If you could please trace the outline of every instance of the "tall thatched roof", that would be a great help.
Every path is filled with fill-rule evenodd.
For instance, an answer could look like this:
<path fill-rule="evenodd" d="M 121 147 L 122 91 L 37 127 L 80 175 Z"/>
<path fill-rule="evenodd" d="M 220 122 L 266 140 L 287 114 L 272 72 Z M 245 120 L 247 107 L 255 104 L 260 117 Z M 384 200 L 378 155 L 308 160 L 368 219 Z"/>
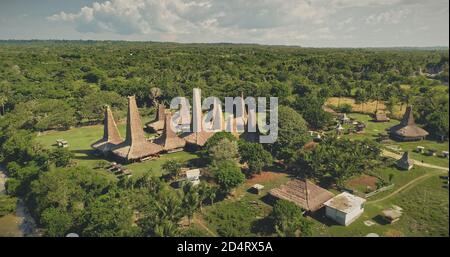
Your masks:
<path fill-rule="evenodd" d="M 186 142 L 185 140 L 177 136 L 177 135 L 171 125 L 171 120 L 172 116 L 170 112 L 167 112 L 165 116 L 165 122 L 164 131 L 162 135 L 158 138 L 154 140 L 154 144 L 155 143 L 161 146 L 162 146 L 165 151 L 169 151 L 175 149 L 181 148 L 185 146 Z"/>
<path fill-rule="evenodd" d="M 408 170 L 412 168 L 414 164 L 414 161 L 409 157 L 409 153 L 407 150 L 403 155 L 396 163 L 397 167 L 401 168 L 402 169 Z"/>
<path fill-rule="evenodd" d="M 191 123 L 191 119 L 190 110 L 188 106 L 186 105 L 181 105 L 180 111 L 180 116 L 177 122 L 182 125 L 186 125 Z"/>
<path fill-rule="evenodd" d="M 92 144 L 92 147 L 105 153 L 110 151 L 114 146 L 122 142 L 123 140 L 121 137 L 115 121 L 111 110 L 109 106 L 105 106 L 104 117 L 104 129 L 103 138 Z"/>
<path fill-rule="evenodd" d="M 161 146 L 150 142 L 146 138 L 142 126 L 141 119 L 138 110 L 135 98 L 133 95 L 128 98 L 128 107 L 127 122 L 126 137 L 125 141 L 116 147 L 113 151 L 114 154 L 124 159 L 131 160 L 135 160 L 144 158 L 158 153 L 163 150 Z"/>
<path fill-rule="evenodd" d="M 248 114 L 245 106 L 245 102 L 243 92 L 241 92 L 241 100 L 240 104 L 243 111 L 243 117 L 242 117 L 244 125 L 247 124 L 248 118 Z"/>
<path fill-rule="evenodd" d="M 273 196 L 282 199 L 292 202 L 304 210 L 313 212 L 321 208 L 323 204 L 334 196 L 331 192 L 316 185 L 307 180 L 294 179 L 284 184 L 277 188 L 272 189 L 269 193 Z"/>
<path fill-rule="evenodd" d="M 429 133 L 416 125 L 413 115 L 412 106 L 408 106 L 404 115 L 400 123 L 394 127 L 390 128 L 390 133 L 397 137 L 404 139 L 418 139 L 426 137 Z"/>
<path fill-rule="evenodd" d="M 224 126 L 223 128 L 230 131 L 235 137 L 239 137 L 239 134 L 245 132 L 240 132 L 238 131 L 237 127 L 239 123 L 244 127 L 244 131 L 247 125 L 247 123 L 249 119 L 249 115 L 246 109 L 243 93 L 241 93 L 241 100 L 236 104 L 240 106 L 240 107 L 243 112 L 242 116 L 237 117 L 237 111 L 232 113 L 226 113 L 224 119 Z M 231 119 L 231 124 L 229 124 L 229 119 Z"/>
<path fill-rule="evenodd" d="M 209 130 L 213 130 L 213 132 L 215 132 L 222 131 L 225 127 L 225 122 L 222 110 L 222 107 L 220 103 L 219 102 L 215 102 L 211 111 L 212 113 L 212 120 L 210 121 L 208 121 L 206 125 Z"/>
<path fill-rule="evenodd" d="M 164 122 L 166 109 L 163 103 L 161 103 L 158 105 L 158 109 L 157 111 L 155 120 L 151 122 L 146 124 L 147 127 L 150 128 L 155 131 L 159 131 L 163 129 L 164 127 Z"/>
<path fill-rule="evenodd" d="M 183 138 L 187 143 L 198 146 L 204 146 L 209 138 L 214 135 L 214 132 L 206 132 L 203 127 L 202 123 L 203 117 L 201 105 L 201 90 L 198 88 L 193 88 L 193 115 L 192 119 L 191 128 L 193 132 L 188 133 L 184 133 Z M 194 129 L 198 129 L 200 131 L 195 132 Z"/>

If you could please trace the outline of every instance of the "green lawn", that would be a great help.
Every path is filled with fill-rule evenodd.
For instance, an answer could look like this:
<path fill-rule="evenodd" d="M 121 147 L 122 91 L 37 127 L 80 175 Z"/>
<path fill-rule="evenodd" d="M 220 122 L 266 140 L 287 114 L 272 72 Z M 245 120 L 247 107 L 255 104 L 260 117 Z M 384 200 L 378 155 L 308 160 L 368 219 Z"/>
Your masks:
<path fill-rule="evenodd" d="M 390 140 L 390 142 L 383 145 L 388 146 L 394 146 L 398 147 L 403 151 L 409 151 L 413 159 L 431 164 L 445 167 L 449 167 L 449 160 L 445 158 L 439 156 L 442 151 L 449 151 L 449 142 L 440 143 L 436 141 L 428 140 L 417 141 L 411 142 L 401 142 Z M 364 133 L 358 134 L 344 135 L 344 137 L 355 139 L 376 139 L 377 133 L 384 133 L 386 129 L 398 124 L 400 121 L 392 119 L 390 122 L 384 122 L 380 123 L 371 121 L 371 117 L 369 115 L 354 113 L 348 114 L 348 116 L 365 123 L 367 126 Z M 426 149 L 433 149 L 438 151 L 436 156 L 426 156 L 426 155 L 414 152 L 417 146 L 422 146 Z M 345 125 L 344 128 L 350 127 L 353 125 Z"/>
<path fill-rule="evenodd" d="M 257 181 L 249 180 L 245 183 L 236 189 L 233 197 L 203 208 L 202 214 L 205 222 L 209 229 L 219 235 L 226 236 L 234 235 L 235 236 L 266 236 L 272 233 L 267 217 L 272 212 L 272 206 L 267 202 L 266 197 L 269 190 L 286 182 L 290 179 L 288 175 L 284 173 L 279 173 L 279 175 L 263 181 L 259 180 Z M 248 189 L 255 183 L 259 183 L 265 187 L 260 195 L 248 192 Z"/>
<path fill-rule="evenodd" d="M 449 202 L 448 188 L 444 187 L 446 180 L 438 176 L 433 176 L 424 181 L 396 195 L 381 202 L 373 203 L 367 202 L 364 213 L 354 222 L 346 227 L 334 224 L 321 217 L 318 220 L 310 218 L 315 222 L 314 231 L 314 236 L 364 236 L 370 233 L 376 233 L 381 236 L 449 236 L 449 214 L 448 210 Z M 403 214 L 399 221 L 393 224 L 385 224 L 380 215 L 382 210 L 392 207 L 392 205 L 400 206 L 403 210 Z M 368 227 L 363 222 L 367 220 L 373 221 L 375 225 Z"/>
<path fill-rule="evenodd" d="M 394 185 L 394 187 L 388 191 L 382 192 L 370 198 L 370 200 L 373 200 L 381 198 L 389 194 L 399 188 L 403 186 L 412 180 L 423 175 L 427 173 L 435 173 L 438 171 L 418 166 L 413 167 L 410 171 L 399 170 L 394 165 L 390 167 L 382 167 L 375 170 L 374 172 L 380 176 L 387 182 L 389 178 L 389 174 L 393 174 L 392 182 Z"/>
<path fill-rule="evenodd" d="M 99 125 L 90 126 L 75 128 L 65 131 L 53 131 L 47 132 L 37 137 L 37 141 L 47 148 L 54 148 L 57 139 L 64 139 L 68 141 L 69 145 L 68 149 L 74 153 L 75 155 L 74 161 L 79 165 L 83 165 L 89 167 L 94 167 L 99 160 L 103 159 L 95 155 L 93 150 L 90 145 L 102 137 L 103 133 L 103 126 Z M 182 151 L 174 153 L 162 155 L 160 158 L 139 163 L 135 163 L 124 165 L 132 170 L 133 174 L 138 175 L 142 174 L 151 170 L 157 176 L 162 175 L 161 165 L 167 160 L 172 159 L 181 160 L 179 161 L 186 162 L 198 158 L 198 156 L 194 154 Z M 125 124 L 118 125 L 121 135 L 125 135 Z M 146 134 L 150 137 L 153 134 Z"/>
<path fill-rule="evenodd" d="M 353 118 L 358 121 L 362 122 L 366 124 L 366 128 L 363 132 L 365 133 L 348 135 L 350 137 L 356 139 L 364 139 L 362 138 L 376 139 L 376 136 L 380 133 L 385 133 L 387 128 L 389 128 L 399 123 L 399 121 L 397 120 L 392 119 L 388 122 L 373 122 L 371 117 L 369 115 L 356 113 L 352 113 L 348 115 L 348 117 Z M 345 125 L 344 128 L 347 128 L 354 125 Z"/>

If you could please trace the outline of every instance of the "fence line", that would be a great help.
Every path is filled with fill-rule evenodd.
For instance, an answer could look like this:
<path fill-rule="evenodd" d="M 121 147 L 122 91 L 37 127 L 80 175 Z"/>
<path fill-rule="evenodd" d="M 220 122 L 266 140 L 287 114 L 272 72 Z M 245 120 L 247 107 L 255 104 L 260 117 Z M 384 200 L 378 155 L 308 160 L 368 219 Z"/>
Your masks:
<path fill-rule="evenodd" d="M 365 198 L 369 198 L 379 193 L 392 189 L 395 185 L 396 184 L 391 184 L 391 185 L 383 187 L 369 193 L 365 194 Z"/>

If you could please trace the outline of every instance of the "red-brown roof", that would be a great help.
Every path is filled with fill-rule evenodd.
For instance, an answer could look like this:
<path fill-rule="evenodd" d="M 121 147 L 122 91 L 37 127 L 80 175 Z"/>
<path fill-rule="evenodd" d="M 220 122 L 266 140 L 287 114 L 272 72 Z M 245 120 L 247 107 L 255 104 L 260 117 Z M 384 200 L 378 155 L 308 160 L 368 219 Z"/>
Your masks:
<path fill-rule="evenodd" d="M 321 208 L 325 202 L 332 198 L 334 194 L 325 189 L 318 186 L 307 180 L 294 179 L 276 188 L 273 189 L 269 192 L 272 196 L 292 202 L 304 210 L 313 212 Z"/>
<path fill-rule="evenodd" d="M 171 125 L 171 120 L 172 116 L 170 112 L 167 112 L 165 116 L 165 122 L 164 131 L 162 135 L 158 138 L 154 140 L 154 144 L 155 143 L 163 147 L 164 150 L 169 151 L 175 149 L 181 148 L 185 146 L 186 142 L 185 140 L 177 136 L 174 130 Z"/>
<path fill-rule="evenodd" d="M 149 142 L 146 138 L 143 130 L 140 116 L 138 110 L 135 98 L 135 96 L 128 97 L 128 107 L 127 124 L 126 137 L 125 141 L 112 150 L 114 154 L 124 159 L 131 160 L 141 159 L 150 156 L 154 155 L 162 151 L 162 147 L 156 144 Z"/>
<path fill-rule="evenodd" d="M 105 153 L 109 151 L 118 144 L 122 142 L 123 140 L 121 137 L 112 113 L 109 107 L 110 106 L 105 106 L 104 117 L 104 129 L 103 138 L 92 144 L 92 147 Z"/>
<path fill-rule="evenodd" d="M 428 135 L 429 135 L 429 133 L 416 125 L 413 115 L 412 106 L 408 106 L 400 124 L 399 124 L 395 126 L 390 129 L 390 132 L 398 136 L 405 138 L 415 138 L 424 137 Z"/>

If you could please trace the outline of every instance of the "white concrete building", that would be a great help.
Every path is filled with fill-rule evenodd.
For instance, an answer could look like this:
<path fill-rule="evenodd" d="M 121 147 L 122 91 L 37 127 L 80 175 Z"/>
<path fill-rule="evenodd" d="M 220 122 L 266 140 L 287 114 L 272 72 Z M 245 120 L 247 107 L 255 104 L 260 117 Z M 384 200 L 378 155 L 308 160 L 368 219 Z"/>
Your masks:
<path fill-rule="evenodd" d="M 348 193 L 344 192 L 323 203 L 326 207 L 326 216 L 334 220 L 339 224 L 346 226 L 350 224 L 360 216 L 364 211 L 364 204 L 366 201 L 365 199 Z"/>
<path fill-rule="evenodd" d="M 187 170 L 186 173 L 186 180 L 190 182 L 194 185 L 198 185 L 200 182 L 200 169 L 193 169 L 191 170 Z"/>

